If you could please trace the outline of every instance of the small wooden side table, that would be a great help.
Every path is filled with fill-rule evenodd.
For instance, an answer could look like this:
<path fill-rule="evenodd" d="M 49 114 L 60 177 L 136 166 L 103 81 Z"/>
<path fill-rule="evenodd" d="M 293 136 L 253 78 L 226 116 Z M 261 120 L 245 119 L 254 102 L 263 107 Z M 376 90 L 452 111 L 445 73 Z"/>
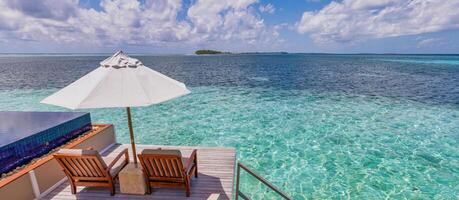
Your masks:
<path fill-rule="evenodd" d="M 124 167 L 119 173 L 119 181 L 121 193 L 132 194 L 140 194 L 144 195 L 146 192 L 146 188 L 144 175 L 140 164 L 129 163 L 129 164 Z"/>

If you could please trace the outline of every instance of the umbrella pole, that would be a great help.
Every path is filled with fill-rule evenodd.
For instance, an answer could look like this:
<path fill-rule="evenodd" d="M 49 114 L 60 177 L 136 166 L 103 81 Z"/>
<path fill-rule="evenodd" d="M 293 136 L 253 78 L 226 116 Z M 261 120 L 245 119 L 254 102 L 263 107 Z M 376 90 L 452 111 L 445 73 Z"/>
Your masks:
<path fill-rule="evenodd" d="M 128 107 L 126 108 L 127 112 L 128 120 L 128 124 L 130 135 L 131 144 L 132 150 L 134 161 L 135 164 L 137 164 L 136 148 L 135 147 L 134 136 L 131 117 L 131 112 L 130 107 Z"/>

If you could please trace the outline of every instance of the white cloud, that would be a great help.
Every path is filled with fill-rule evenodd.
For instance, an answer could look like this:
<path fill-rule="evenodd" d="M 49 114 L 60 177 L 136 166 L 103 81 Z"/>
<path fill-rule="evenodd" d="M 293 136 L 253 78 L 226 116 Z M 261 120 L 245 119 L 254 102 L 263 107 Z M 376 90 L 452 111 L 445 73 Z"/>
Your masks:
<path fill-rule="evenodd" d="M 310 35 L 314 41 L 321 43 L 326 42 L 352 42 L 369 38 L 380 38 L 436 32 L 441 31 L 455 29 L 459 29 L 459 0 L 413 0 L 409 1 L 403 0 L 345 0 L 342 2 L 332 2 L 321 10 L 312 12 L 304 12 L 300 22 L 297 23 L 297 31 L 300 33 L 306 33 Z"/>
<path fill-rule="evenodd" d="M 75 14 L 76 9 L 75 8 L 78 3 L 78 0 L 66 0 L 62 1 L 44 0 L 33 0 L 29 1 L 13 0 L 9 0 L 4 2 L 7 6 L 13 9 L 21 11 L 23 13 L 33 17 L 39 18 L 62 19 L 67 19 L 71 16 Z"/>
<path fill-rule="evenodd" d="M 269 3 L 265 5 L 260 5 L 259 8 L 260 12 L 265 13 L 273 14 L 275 12 L 275 8 L 273 4 Z"/>
<path fill-rule="evenodd" d="M 181 7 L 181 0 L 157 0 L 154 4 L 146 2 L 145 6 L 134 0 L 125 1 L 119 0 L 112 1 L 108 0 L 101 0 L 102 11 L 97 11 L 93 9 L 87 9 L 79 7 L 77 1 L 73 0 L 47 0 L 35 2 L 42 2 L 39 11 L 29 8 L 35 5 L 32 1 L 17 1 L 13 4 L 9 1 L 0 1 L 0 7 L 4 12 L 1 13 L 0 27 L 3 27 L 0 37 L 12 39 L 16 39 L 40 41 L 47 41 L 65 43 L 89 43 L 102 45 L 106 44 L 135 43 L 154 43 L 158 41 L 165 42 L 184 40 L 183 32 L 191 29 L 188 25 L 176 20 L 177 14 Z M 71 12 L 53 11 L 59 10 L 64 7 Z"/>
<path fill-rule="evenodd" d="M 252 7 L 258 0 L 224 0 L 216 2 L 212 0 L 198 0 L 191 5 L 188 10 L 183 10 L 182 0 L 148 0 L 144 3 L 134 0 L 102 0 L 100 4 L 101 10 L 97 10 L 80 6 L 77 0 L 0 0 L 0 41 L 6 42 L 16 40 L 61 43 L 85 44 L 102 46 L 131 44 L 132 45 L 153 45 L 157 46 L 179 44 L 206 44 L 217 40 L 249 44 L 274 40 L 278 36 L 277 29 L 267 26 Z M 179 17 L 179 12 L 184 12 L 187 16 Z"/>
<path fill-rule="evenodd" d="M 153 3 L 148 2 L 143 6 L 137 1 L 114 1 L 104 0 L 100 3 L 104 11 L 98 11 L 91 9 L 80 9 L 78 18 L 74 20 L 75 26 L 79 26 L 81 31 L 86 35 L 92 37 L 92 39 L 101 42 L 102 44 L 107 43 L 120 44 L 118 43 L 137 44 L 154 44 L 160 42 L 173 42 L 186 40 L 185 34 L 191 30 L 190 25 L 183 21 L 177 20 L 177 14 L 182 6 L 180 0 L 160 0 Z"/>
<path fill-rule="evenodd" d="M 35 4 L 29 5 L 25 5 L 25 2 L 17 1 L 0 1 L 0 8 L 3 12 L 0 12 L 0 37 L 3 41 L 7 41 L 11 39 L 16 39 L 29 41 L 33 41 L 45 39 L 45 35 L 48 35 L 50 39 L 58 39 L 64 36 L 57 34 L 52 34 L 58 31 L 66 31 L 71 32 L 74 28 L 70 25 L 63 22 L 69 20 L 76 11 L 70 8 L 75 7 L 77 2 L 73 1 L 60 1 L 55 4 L 47 0 L 43 1 L 36 1 Z M 62 9 L 62 11 L 56 11 L 48 6 L 56 6 L 56 9 Z"/>
<path fill-rule="evenodd" d="M 443 39 L 439 38 L 418 38 L 417 47 L 418 48 L 424 47 L 437 46 L 441 44 L 443 44 Z"/>
<path fill-rule="evenodd" d="M 252 5 L 258 2 L 257 0 L 221 0 L 217 3 L 213 0 L 198 0 L 195 4 L 190 7 L 188 11 L 188 17 L 194 26 L 193 32 L 201 36 L 200 39 L 204 39 L 210 41 L 221 40 L 225 41 L 230 40 L 241 41 L 239 40 L 245 41 L 251 44 L 258 42 L 274 41 L 278 35 L 277 30 L 271 27 L 267 27 L 262 19 L 258 17 L 251 5 Z"/>

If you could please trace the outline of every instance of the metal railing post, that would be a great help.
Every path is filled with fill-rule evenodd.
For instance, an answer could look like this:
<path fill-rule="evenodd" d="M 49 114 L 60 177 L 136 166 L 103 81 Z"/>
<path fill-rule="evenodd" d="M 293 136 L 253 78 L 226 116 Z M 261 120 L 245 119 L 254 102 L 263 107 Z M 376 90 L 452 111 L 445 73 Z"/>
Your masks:
<path fill-rule="evenodd" d="M 235 200 L 238 200 L 239 198 L 238 199 L 239 195 L 239 191 L 240 175 L 240 167 L 238 162 L 237 168 L 236 183 L 236 193 Z"/>
<path fill-rule="evenodd" d="M 237 167 L 236 194 L 236 195 L 235 199 L 238 200 L 239 195 L 240 196 L 245 200 L 249 200 L 250 198 L 246 196 L 243 192 L 241 192 L 239 188 L 240 180 L 240 174 L 241 168 L 248 173 L 254 177 L 259 181 L 270 188 L 272 190 L 282 197 L 287 200 L 291 200 L 293 198 L 291 198 L 278 188 L 262 177 L 255 172 L 250 169 L 244 165 L 242 163 L 238 162 Z"/>

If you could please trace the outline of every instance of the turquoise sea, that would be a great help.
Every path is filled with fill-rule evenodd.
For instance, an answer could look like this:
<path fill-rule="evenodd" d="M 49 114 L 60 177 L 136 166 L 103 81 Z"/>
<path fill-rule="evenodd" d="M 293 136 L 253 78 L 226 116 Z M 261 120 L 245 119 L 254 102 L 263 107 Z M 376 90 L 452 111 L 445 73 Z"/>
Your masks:
<path fill-rule="evenodd" d="M 261 54 L 257 55 L 188 56 L 165 56 L 131 55 L 140 59 L 145 65 L 183 82 L 190 88 L 192 94 L 158 105 L 133 109 L 134 124 L 137 143 L 148 144 L 200 146 L 220 146 L 237 147 L 238 159 L 284 190 L 295 199 L 457 199 L 459 195 L 459 55 L 387 55 Z M 66 109 L 40 104 L 40 100 L 96 68 L 99 62 L 108 55 L 0 55 L 0 110 L 47 111 L 51 110 L 62 111 Z M 118 142 L 129 143 L 125 109 L 99 109 L 90 111 L 94 122 L 115 124 Z M 245 175 L 241 186 L 256 199 L 278 199 L 274 194 Z"/>

